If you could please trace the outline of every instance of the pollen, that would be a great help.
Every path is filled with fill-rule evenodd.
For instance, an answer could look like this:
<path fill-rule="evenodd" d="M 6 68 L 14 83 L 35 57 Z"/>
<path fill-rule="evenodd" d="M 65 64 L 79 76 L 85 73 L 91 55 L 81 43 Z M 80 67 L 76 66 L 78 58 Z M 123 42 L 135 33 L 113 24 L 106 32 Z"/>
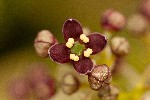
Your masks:
<path fill-rule="evenodd" d="M 84 43 L 88 43 L 89 42 L 89 38 L 84 34 L 82 34 L 81 33 L 80 38 Z"/>
<path fill-rule="evenodd" d="M 76 55 L 74 59 L 74 61 L 79 61 L 79 57 Z"/>
<path fill-rule="evenodd" d="M 70 48 L 72 47 L 74 43 L 74 39 L 73 38 L 69 38 L 67 43 L 66 44 L 67 47 Z"/>
<path fill-rule="evenodd" d="M 73 38 L 69 38 L 68 41 L 69 43 L 74 44 L 74 39 Z"/>
<path fill-rule="evenodd" d="M 84 56 L 86 57 L 90 57 L 90 56 L 92 53 L 93 52 L 92 49 L 88 48 L 85 52 L 84 50 Z"/>
<path fill-rule="evenodd" d="M 74 45 L 69 42 L 67 42 L 66 45 L 69 49 L 70 48 Z"/>
<path fill-rule="evenodd" d="M 70 54 L 70 59 L 74 61 L 79 61 L 79 57 L 78 56 L 74 54 Z"/>

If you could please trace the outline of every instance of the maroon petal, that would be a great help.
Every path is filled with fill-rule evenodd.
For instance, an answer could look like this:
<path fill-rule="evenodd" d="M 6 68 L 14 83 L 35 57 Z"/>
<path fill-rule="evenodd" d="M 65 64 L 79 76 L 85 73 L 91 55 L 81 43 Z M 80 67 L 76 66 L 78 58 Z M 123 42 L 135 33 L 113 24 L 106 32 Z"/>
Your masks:
<path fill-rule="evenodd" d="M 86 48 L 91 48 L 93 51 L 92 55 L 93 54 L 95 54 L 103 50 L 107 43 L 107 41 L 106 37 L 97 32 L 93 33 L 92 34 L 88 36 L 89 40 L 89 42 L 85 44 Z"/>
<path fill-rule="evenodd" d="M 73 62 L 73 67 L 74 65 L 75 70 L 81 74 L 87 74 L 92 71 L 94 67 L 93 64 L 92 60 L 90 58 L 84 57 L 80 57 L 79 61 L 75 62 Z"/>
<path fill-rule="evenodd" d="M 67 20 L 66 20 L 63 26 L 63 29 L 62 29 L 65 41 L 68 41 L 69 38 L 75 38 L 73 39 L 78 40 L 81 34 L 83 34 L 82 26 L 81 25 L 77 20 L 73 19 L 69 19 Z"/>
<path fill-rule="evenodd" d="M 51 47 L 48 52 L 49 52 L 49 56 L 55 61 L 59 63 L 65 63 L 69 61 L 70 59 L 69 55 L 70 53 L 70 49 L 66 47 L 64 43 L 60 44 L 56 44 Z"/>

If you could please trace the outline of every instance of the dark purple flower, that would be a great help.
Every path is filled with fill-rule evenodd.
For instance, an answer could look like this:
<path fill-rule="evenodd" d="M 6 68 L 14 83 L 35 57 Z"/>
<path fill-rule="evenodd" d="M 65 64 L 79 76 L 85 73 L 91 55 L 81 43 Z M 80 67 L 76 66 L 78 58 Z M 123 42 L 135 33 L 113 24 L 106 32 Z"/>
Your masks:
<path fill-rule="evenodd" d="M 76 71 L 80 73 L 81 74 L 87 74 L 92 71 L 92 70 L 94 66 L 92 60 L 89 58 L 91 54 L 92 55 L 98 53 L 103 50 L 107 43 L 107 41 L 106 37 L 97 32 L 91 33 L 91 34 L 87 36 L 83 34 L 82 26 L 81 25 L 77 20 L 73 19 L 67 19 L 64 24 L 62 30 L 66 43 L 62 43 L 53 45 L 49 50 L 49 55 L 51 59 L 59 63 L 64 63 L 71 62 L 73 65 Z"/>
<path fill-rule="evenodd" d="M 122 29 L 125 25 L 126 24 L 126 20 L 124 16 L 125 15 L 123 15 L 119 12 L 112 9 L 107 9 L 103 14 L 101 19 L 101 23 L 102 27 L 106 30 L 114 31 L 118 31 Z"/>

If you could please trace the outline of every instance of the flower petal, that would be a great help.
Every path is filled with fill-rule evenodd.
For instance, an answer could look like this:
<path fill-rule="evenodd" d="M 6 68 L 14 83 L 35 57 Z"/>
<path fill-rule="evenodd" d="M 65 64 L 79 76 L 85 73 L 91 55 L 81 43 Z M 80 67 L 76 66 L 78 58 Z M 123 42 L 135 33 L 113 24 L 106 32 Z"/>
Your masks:
<path fill-rule="evenodd" d="M 107 41 L 106 37 L 97 32 L 96 32 L 92 33 L 92 34 L 88 36 L 89 40 L 89 42 L 85 44 L 86 48 L 89 48 L 93 50 L 93 53 L 91 54 L 95 54 L 103 50 L 107 43 Z"/>
<path fill-rule="evenodd" d="M 67 20 L 66 20 L 63 26 L 63 29 L 62 29 L 65 41 L 68 41 L 69 38 L 75 38 L 73 39 L 78 40 L 81 34 L 83 34 L 82 26 L 81 25 L 77 20 L 73 19 L 69 19 Z"/>
<path fill-rule="evenodd" d="M 69 55 L 70 53 L 70 49 L 66 47 L 64 43 L 60 44 L 56 44 L 51 47 L 48 52 L 49 52 L 49 54 L 50 58 L 51 58 L 55 61 L 59 63 L 65 63 L 69 61 L 70 59 Z"/>
<path fill-rule="evenodd" d="M 73 67 L 74 65 L 75 70 L 81 74 L 87 74 L 93 70 L 94 66 L 92 60 L 88 57 L 80 57 L 79 61 L 75 62 L 73 62 Z"/>

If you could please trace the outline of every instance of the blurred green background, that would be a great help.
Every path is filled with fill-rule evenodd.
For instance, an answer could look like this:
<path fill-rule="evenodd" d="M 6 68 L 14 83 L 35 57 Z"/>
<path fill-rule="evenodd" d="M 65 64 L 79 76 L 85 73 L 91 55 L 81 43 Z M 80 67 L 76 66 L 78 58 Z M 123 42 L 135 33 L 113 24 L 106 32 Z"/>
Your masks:
<path fill-rule="evenodd" d="M 59 42 L 63 42 L 62 31 L 62 26 L 64 22 L 67 18 L 74 18 L 80 21 L 84 27 L 89 27 L 93 31 L 97 31 L 102 33 L 103 31 L 100 26 L 100 17 L 104 10 L 108 8 L 113 8 L 123 13 L 127 17 L 137 12 L 139 3 L 140 5 L 140 0 L 0 0 L 0 77 L 0 96 L 1 100 L 10 100 L 7 98 L 6 85 L 11 78 L 22 74 L 28 65 L 32 62 L 41 61 L 52 65 L 56 65 L 55 63 L 51 63 L 51 60 L 38 57 L 34 50 L 33 43 L 35 37 L 38 31 L 43 29 L 47 29 L 51 31 L 55 35 Z M 130 53 L 126 59 L 129 64 L 133 67 L 139 75 L 144 71 L 145 67 L 147 67 L 150 61 L 150 45 L 149 47 L 150 41 L 145 37 L 141 37 L 137 38 L 133 37 L 125 30 L 122 32 L 115 33 L 118 35 L 125 36 L 129 41 L 131 45 L 131 49 Z"/>

